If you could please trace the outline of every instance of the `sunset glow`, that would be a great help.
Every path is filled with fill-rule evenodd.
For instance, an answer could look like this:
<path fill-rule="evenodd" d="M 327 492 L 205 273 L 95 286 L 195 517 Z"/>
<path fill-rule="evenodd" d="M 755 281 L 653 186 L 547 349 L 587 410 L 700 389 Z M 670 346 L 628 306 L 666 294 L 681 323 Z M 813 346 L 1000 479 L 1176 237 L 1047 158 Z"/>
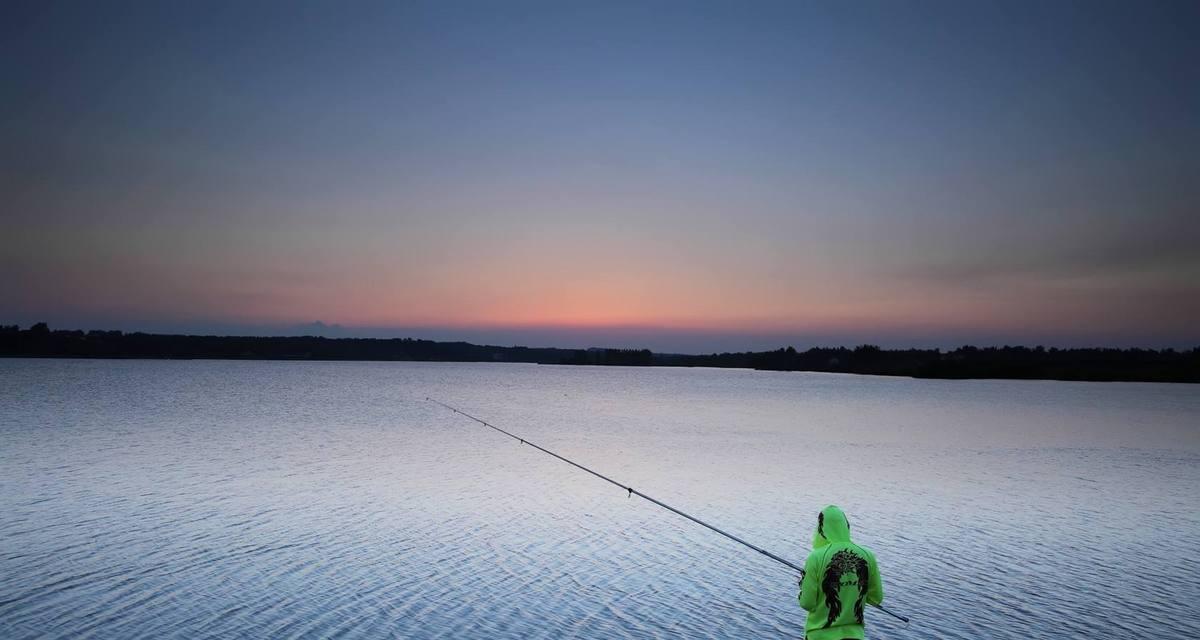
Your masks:
<path fill-rule="evenodd" d="M 429 335 L 585 346 L 614 338 L 687 351 L 867 341 L 893 345 L 942 346 L 967 342 L 1184 346 L 1200 341 L 1199 149 L 1197 43 L 1175 13 L 1187 5 L 1110 7 L 1081 20 L 1082 5 L 1025 10 L 945 3 L 936 22 L 918 20 L 892 6 L 762 5 L 759 9 L 548 5 L 524 12 L 488 4 L 359 7 L 154 8 L 140 13 L 31 5 L 5 20 L 3 71 L 21 99 L 3 105 L 2 321 L 84 328 L 270 333 L 294 331 L 318 320 L 351 335 Z"/>

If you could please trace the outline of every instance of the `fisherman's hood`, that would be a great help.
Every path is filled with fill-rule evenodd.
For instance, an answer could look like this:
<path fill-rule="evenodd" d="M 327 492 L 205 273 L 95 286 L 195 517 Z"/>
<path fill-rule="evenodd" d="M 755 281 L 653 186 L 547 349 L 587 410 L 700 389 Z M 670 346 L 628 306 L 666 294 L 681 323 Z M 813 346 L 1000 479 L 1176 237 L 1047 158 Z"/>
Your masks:
<path fill-rule="evenodd" d="M 848 521 L 843 511 L 837 506 L 831 505 L 824 508 L 818 516 L 818 525 L 813 537 L 813 549 L 826 546 L 831 542 L 850 542 L 850 530 Z"/>

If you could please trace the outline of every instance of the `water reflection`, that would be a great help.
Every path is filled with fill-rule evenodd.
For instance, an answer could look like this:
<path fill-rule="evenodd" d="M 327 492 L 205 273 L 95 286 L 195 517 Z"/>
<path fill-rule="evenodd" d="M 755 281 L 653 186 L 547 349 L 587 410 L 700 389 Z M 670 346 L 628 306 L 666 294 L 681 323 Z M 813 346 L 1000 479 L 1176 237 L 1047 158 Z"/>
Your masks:
<path fill-rule="evenodd" d="M 1188 603 L 1200 594 L 1200 525 L 1194 488 L 1200 478 L 1200 397 L 1194 386 L 981 381 L 957 382 L 719 370 L 623 369 L 460 364 L 5 361 L 0 368 L 0 636 L 7 637 L 536 637 L 800 637 L 803 622 L 790 573 L 765 558 L 424 400 L 435 396 L 587 464 L 788 558 L 804 559 L 816 510 L 834 501 L 851 513 L 856 537 L 876 551 L 887 579 L 889 605 L 915 618 L 907 629 L 875 611 L 868 614 L 875 638 L 1035 638 L 1112 635 L 1199 637 L 1200 617 Z"/>

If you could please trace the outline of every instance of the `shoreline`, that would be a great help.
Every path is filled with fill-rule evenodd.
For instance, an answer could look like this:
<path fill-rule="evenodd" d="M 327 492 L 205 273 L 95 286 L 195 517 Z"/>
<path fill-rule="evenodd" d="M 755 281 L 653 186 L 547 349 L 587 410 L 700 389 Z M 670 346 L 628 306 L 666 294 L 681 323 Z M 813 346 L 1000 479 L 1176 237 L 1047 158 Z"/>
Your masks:
<path fill-rule="evenodd" d="M 92 361 L 188 361 L 322 363 L 395 363 L 515 365 L 595 367 L 645 369 L 705 369 L 719 371 L 733 371 L 783 373 L 803 373 L 863 377 L 905 378 L 916 380 L 959 381 L 1009 381 L 1166 384 L 1200 384 L 1200 380 L 1176 379 L 1099 378 L 1067 377 L 926 376 L 898 373 L 883 373 L 859 371 L 841 371 L 814 369 L 777 369 L 731 366 L 719 366 L 708 364 L 660 364 L 638 365 L 554 363 L 496 360 L 448 360 L 357 358 L 270 357 L 188 356 L 155 356 L 133 355 L 97 356 L 77 355 L 22 355 L 0 354 L 1 360 L 69 360 Z"/>

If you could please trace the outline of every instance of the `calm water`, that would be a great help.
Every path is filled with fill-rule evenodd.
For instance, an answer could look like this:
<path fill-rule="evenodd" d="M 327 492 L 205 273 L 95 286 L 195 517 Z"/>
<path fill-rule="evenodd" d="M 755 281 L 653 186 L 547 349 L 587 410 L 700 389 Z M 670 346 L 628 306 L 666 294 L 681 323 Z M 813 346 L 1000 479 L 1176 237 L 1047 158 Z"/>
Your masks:
<path fill-rule="evenodd" d="M 424 400 L 431 395 L 596 468 L 797 562 L 803 562 L 817 509 L 832 501 L 848 510 L 857 541 L 875 549 L 883 569 L 888 605 L 914 618 L 908 627 L 869 610 L 872 638 L 1200 638 L 1200 387 L 1190 385 L 953 381 L 719 370 L 596 368 L 471 364 L 0 360 L 0 637 L 195 638 L 491 638 L 801 637 L 803 622 L 792 573 L 755 553 Z"/>

